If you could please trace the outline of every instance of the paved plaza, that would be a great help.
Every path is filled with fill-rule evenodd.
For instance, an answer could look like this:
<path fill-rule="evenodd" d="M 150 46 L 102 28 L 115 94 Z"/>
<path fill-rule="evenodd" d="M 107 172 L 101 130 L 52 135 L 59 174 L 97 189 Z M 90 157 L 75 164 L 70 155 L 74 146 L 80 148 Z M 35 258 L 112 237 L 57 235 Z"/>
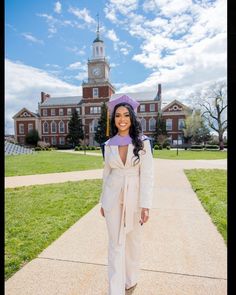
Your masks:
<path fill-rule="evenodd" d="M 227 295 L 227 248 L 222 237 L 201 204 L 184 173 L 183 169 L 203 168 L 208 169 L 227 169 L 227 160 L 174 160 L 154 159 L 155 167 L 155 181 L 153 207 L 150 213 L 150 221 L 142 227 L 142 246 L 140 280 L 133 294 L 138 295 Z M 5 282 L 5 295 L 107 295 L 108 284 L 107 275 L 107 235 L 105 221 L 99 211 L 100 207 L 97 205 L 79 220 L 33 260 L 27 264 Z M 96 170 L 46 174 L 34 176 L 5 177 L 5 187 L 15 187 L 19 186 L 74 181 L 85 179 L 100 179 L 102 175 L 102 169 Z"/>

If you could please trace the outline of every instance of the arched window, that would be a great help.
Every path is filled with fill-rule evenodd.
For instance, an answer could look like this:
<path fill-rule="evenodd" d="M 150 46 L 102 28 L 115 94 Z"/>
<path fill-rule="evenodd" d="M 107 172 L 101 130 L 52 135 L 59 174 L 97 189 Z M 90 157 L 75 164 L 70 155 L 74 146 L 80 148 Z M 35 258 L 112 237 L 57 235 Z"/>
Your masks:
<path fill-rule="evenodd" d="M 49 126 L 48 122 L 44 122 L 43 125 L 43 133 L 48 133 L 49 131 Z"/>
<path fill-rule="evenodd" d="M 142 131 L 146 131 L 146 119 L 142 118 L 141 121 Z"/>
<path fill-rule="evenodd" d="M 153 118 L 152 117 L 149 121 L 149 131 L 155 131 L 156 127 L 156 120 Z"/>
<path fill-rule="evenodd" d="M 65 131 L 65 125 L 63 121 L 60 121 L 59 124 L 59 133 L 64 133 Z"/>
<path fill-rule="evenodd" d="M 57 126 L 55 122 L 53 122 L 55 121 L 51 122 L 51 133 L 56 133 L 57 131 Z"/>

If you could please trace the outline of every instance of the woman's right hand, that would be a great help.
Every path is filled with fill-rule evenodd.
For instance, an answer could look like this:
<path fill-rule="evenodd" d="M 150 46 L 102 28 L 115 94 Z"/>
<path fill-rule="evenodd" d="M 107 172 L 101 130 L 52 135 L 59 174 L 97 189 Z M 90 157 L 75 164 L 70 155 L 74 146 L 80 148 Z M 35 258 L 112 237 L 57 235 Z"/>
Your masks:
<path fill-rule="evenodd" d="M 101 206 L 100 211 L 101 215 L 104 217 L 105 217 L 104 210 Z"/>

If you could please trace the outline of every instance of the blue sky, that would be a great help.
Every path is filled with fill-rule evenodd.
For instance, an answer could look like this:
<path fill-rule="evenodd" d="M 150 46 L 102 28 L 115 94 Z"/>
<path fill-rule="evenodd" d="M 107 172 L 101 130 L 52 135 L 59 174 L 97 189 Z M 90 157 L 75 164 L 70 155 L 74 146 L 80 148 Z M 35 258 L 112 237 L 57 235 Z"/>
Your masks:
<path fill-rule="evenodd" d="M 226 22 L 226 1 L 222 0 L 215 1 L 167 0 L 111 0 L 81 1 L 77 0 L 57 1 L 48 0 L 34 1 L 23 0 L 19 1 L 7 0 L 5 6 L 5 133 L 13 134 L 13 123 L 12 116 L 24 107 L 36 112 L 41 90 L 53 96 L 66 96 L 81 95 L 81 82 L 87 78 L 87 60 L 92 54 L 91 45 L 96 36 L 97 20 L 97 13 L 99 13 L 101 37 L 105 42 L 106 54 L 111 66 L 110 79 L 117 92 L 156 91 L 158 82 L 162 84 L 162 92 L 163 102 L 167 103 L 174 99 L 178 99 L 184 103 L 191 104 L 191 93 L 209 84 L 219 80 L 226 80 Z"/>

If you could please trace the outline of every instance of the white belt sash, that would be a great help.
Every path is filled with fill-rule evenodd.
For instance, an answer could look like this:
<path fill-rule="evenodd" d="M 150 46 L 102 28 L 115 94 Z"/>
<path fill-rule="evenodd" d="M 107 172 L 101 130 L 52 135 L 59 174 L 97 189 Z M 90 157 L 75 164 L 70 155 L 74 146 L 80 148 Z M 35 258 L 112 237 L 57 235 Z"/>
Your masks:
<path fill-rule="evenodd" d="M 119 177 L 123 177 L 123 186 L 121 192 L 123 199 L 122 213 L 120 225 L 119 238 L 119 244 L 121 244 L 124 236 L 124 234 L 129 232 L 133 229 L 134 219 L 134 214 L 137 210 L 137 203 L 134 197 L 130 197 L 130 193 L 128 196 L 129 188 L 129 182 L 132 181 L 140 181 L 136 179 L 130 180 L 134 177 L 136 178 L 140 175 L 138 170 L 124 169 L 114 169 L 113 167 L 112 171 L 112 175 L 116 175 Z"/>

